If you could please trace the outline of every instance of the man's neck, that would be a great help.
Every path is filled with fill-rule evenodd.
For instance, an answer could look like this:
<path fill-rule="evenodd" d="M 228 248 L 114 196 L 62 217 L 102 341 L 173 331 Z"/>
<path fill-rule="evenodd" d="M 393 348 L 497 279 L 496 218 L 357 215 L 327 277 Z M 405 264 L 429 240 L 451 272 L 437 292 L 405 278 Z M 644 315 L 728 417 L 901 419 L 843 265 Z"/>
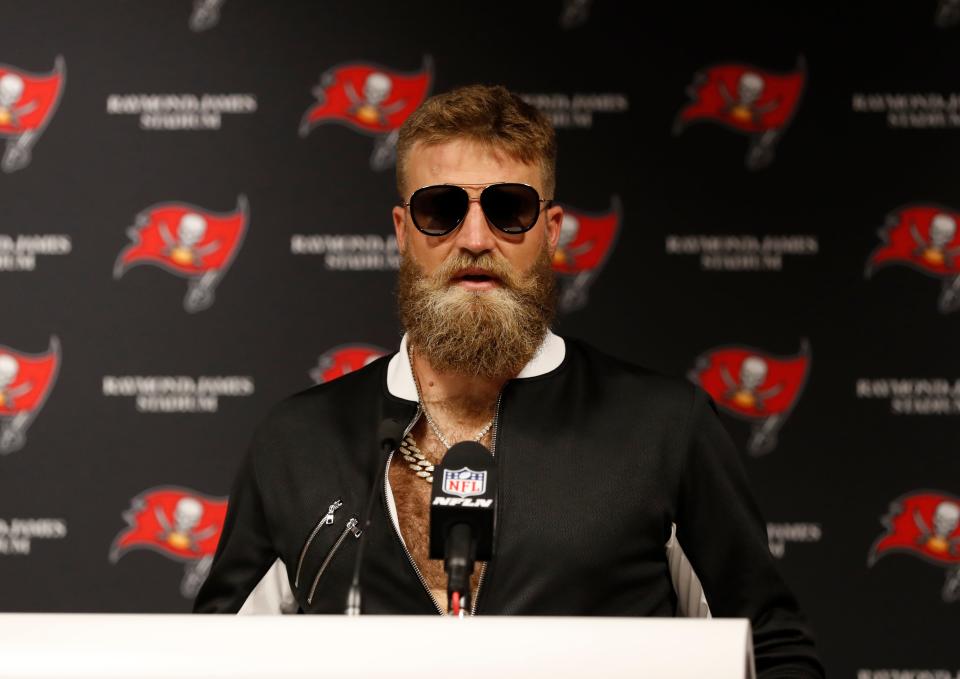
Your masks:
<path fill-rule="evenodd" d="M 442 405 L 445 409 L 462 412 L 487 412 L 492 408 L 501 390 L 509 378 L 489 378 L 450 372 L 436 371 L 426 358 L 418 353 L 413 346 L 412 356 L 414 376 L 418 383 L 422 400 L 428 405 L 433 404 Z"/>

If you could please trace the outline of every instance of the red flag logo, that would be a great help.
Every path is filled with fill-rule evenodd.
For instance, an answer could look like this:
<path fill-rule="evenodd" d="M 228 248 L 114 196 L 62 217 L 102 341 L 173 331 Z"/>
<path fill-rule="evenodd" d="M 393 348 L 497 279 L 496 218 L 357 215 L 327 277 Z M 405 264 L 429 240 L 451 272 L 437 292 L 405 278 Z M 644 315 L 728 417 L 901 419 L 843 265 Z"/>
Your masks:
<path fill-rule="evenodd" d="M 306 134 L 319 123 L 338 122 L 349 126 L 358 131 L 373 134 L 384 134 L 398 129 L 406 119 L 426 98 L 431 84 L 432 74 L 428 58 L 422 69 L 413 73 L 406 74 L 371 64 L 354 63 L 339 65 L 325 72 L 321 77 L 320 83 L 313 91 L 317 101 L 304 115 L 301 125 L 301 134 Z"/>
<path fill-rule="evenodd" d="M 673 130 L 678 134 L 689 124 L 702 121 L 710 121 L 751 136 L 752 141 L 747 157 L 747 168 L 758 169 L 767 165 L 772 161 L 775 144 L 794 116 L 802 94 L 806 78 L 804 61 L 801 57 L 795 70 L 787 73 L 777 73 L 742 64 L 725 63 L 711 66 L 697 73 L 687 91 L 691 101 L 678 115 Z"/>
<path fill-rule="evenodd" d="M 236 210 L 228 213 L 217 213 L 185 203 L 173 202 L 151 206 L 137 215 L 135 223 L 127 232 L 132 243 L 121 251 L 114 268 L 114 278 L 118 279 L 129 269 L 140 264 L 151 264 L 191 280 L 184 303 L 187 311 L 194 312 L 207 308 L 214 302 L 214 288 L 229 268 L 243 241 L 248 222 L 248 208 L 246 198 L 240 195 Z"/>
<path fill-rule="evenodd" d="M 885 227 L 878 233 L 883 242 L 869 256 L 865 274 L 868 278 L 878 269 L 891 264 L 906 266 L 930 276 L 942 279 L 942 288 L 938 306 L 942 313 L 948 313 L 960 309 L 960 235 L 957 228 L 960 212 L 937 205 L 925 204 L 901 207 L 888 215 Z"/>
<path fill-rule="evenodd" d="M 181 594 L 188 599 L 194 598 L 209 572 L 223 527 L 227 509 L 227 497 L 210 497 L 186 488 L 167 486 L 148 489 L 132 499 L 130 509 L 122 514 L 129 527 L 120 532 L 114 540 L 110 552 L 110 561 L 115 563 L 129 551 L 139 549 L 154 551 L 174 560 L 185 562 L 185 571 L 180 587 Z"/>
<path fill-rule="evenodd" d="M 0 454 L 7 454 L 22 448 L 26 441 L 27 429 L 39 413 L 55 383 L 60 364 L 60 351 L 59 340 L 52 336 L 47 351 L 40 354 L 28 354 L 0 345 Z"/>
<path fill-rule="evenodd" d="M 886 531 L 876 541 L 869 552 L 868 565 L 872 566 L 882 557 L 890 553 L 905 553 L 947 568 L 946 579 L 942 592 L 943 600 L 949 602 L 960 600 L 960 497 L 939 491 L 916 491 L 905 495 L 892 502 L 888 514 L 881 519 Z"/>
<path fill-rule="evenodd" d="M 797 356 L 781 357 L 744 346 L 733 346 L 717 348 L 700 355 L 695 362 L 695 367 L 689 374 L 690 379 L 701 386 L 724 412 L 753 422 L 753 432 L 747 448 L 750 452 L 758 456 L 775 448 L 777 433 L 799 398 L 807 379 L 811 361 L 808 343 L 804 340 Z"/>
<path fill-rule="evenodd" d="M 58 371 L 60 357 L 57 349 L 55 340 L 51 340 L 51 347 L 47 352 L 37 355 L 30 355 L 14 351 L 4 346 L 0 346 L 0 416 L 11 417 L 23 412 L 32 412 L 42 406 L 52 386 Z"/>
<path fill-rule="evenodd" d="M 786 126 L 794 114 L 802 92 L 806 73 L 802 70 L 784 74 L 777 74 L 745 65 L 723 64 L 710 67 L 696 75 L 690 91 L 692 101 L 680 112 L 680 120 L 685 124 L 702 120 L 710 120 L 747 133 L 758 133 Z"/>
<path fill-rule="evenodd" d="M 919 492 L 904 496 L 893 502 L 888 515 L 882 521 L 888 531 L 875 542 L 870 554 L 871 564 L 889 552 L 902 552 L 912 554 L 935 564 L 948 565 L 960 564 L 960 498 L 942 492 Z"/>
<path fill-rule="evenodd" d="M 406 119 L 428 96 L 432 80 L 432 59 L 427 55 L 420 70 L 412 73 L 403 73 L 369 63 L 349 63 L 336 66 L 322 74 L 319 84 L 312 90 L 317 102 L 307 110 L 300 123 L 300 134 L 303 138 L 317 125 L 330 122 L 344 124 L 359 132 L 377 137 L 370 163 L 374 170 L 384 170 L 393 165 L 399 128 Z"/>
<path fill-rule="evenodd" d="M 22 168 L 29 164 L 33 146 L 55 113 L 62 93 L 65 81 L 65 64 L 63 58 L 57 56 L 53 70 L 47 73 L 31 73 L 0 63 L 0 136 L 7 139 L 6 149 L 0 165 L 5 172 L 11 172 Z"/>
<path fill-rule="evenodd" d="M 43 74 L 34 74 L 0 63 L 0 135 L 7 137 L 17 136 L 29 131 L 42 130 L 50 120 L 57 107 L 65 80 L 63 57 L 58 57 L 51 72 Z"/>
<path fill-rule="evenodd" d="M 615 246 L 621 223 L 621 206 L 619 197 L 611 197 L 611 206 L 606 212 L 590 213 L 565 205 L 559 240 L 553 259 L 552 268 L 560 277 L 560 291 L 559 304 L 561 311 L 568 312 L 581 308 L 587 303 L 589 287 L 599 274 Z"/>
<path fill-rule="evenodd" d="M 147 549 L 155 551 L 175 560 L 190 561 L 214 554 L 221 534 L 227 508 L 227 498 L 209 497 L 188 489 L 176 487 L 158 487 L 145 491 L 132 499 L 130 509 L 122 515 L 130 526 L 118 534 L 111 549 L 111 560 L 115 562 L 131 549 Z"/>
<path fill-rule="evenodd" d="M 319 357 L 317 366 L 310 371 L 310 377 L 318 384 L 328 382 L 361 368 L 387 353 L 384 349 L 370 345 L 354 344 L 338 346 L 326 352 Z"/>
<path fill-rule="evenodd" d="M 912 267 L 929 275 L 939 277 L 952 277 L 960 275 L 960 234 L 957 229 L 960 213 L 937 206 L 919 205 L 901 208 L 890 215 L 885 228 L 879 233 L 884 242 L 870 256 L 868 266 L 870 271 L 888 264 L 900 264 Z"/>

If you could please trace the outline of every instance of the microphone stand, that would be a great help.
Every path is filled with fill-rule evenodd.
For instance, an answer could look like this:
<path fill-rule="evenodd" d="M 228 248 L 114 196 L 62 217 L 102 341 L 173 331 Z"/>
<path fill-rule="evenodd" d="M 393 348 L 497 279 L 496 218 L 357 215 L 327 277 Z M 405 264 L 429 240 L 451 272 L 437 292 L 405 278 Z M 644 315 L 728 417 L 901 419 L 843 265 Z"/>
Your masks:
<path fill-rule="evenodd" d="M 451 527 L 446 540 L 445 571 L 448 577 L 447 593 L 448 605 L 448 613 L 462 618 L 466 616 L 465 611 L 469 611 L 471 606 L 470 597 L 470 581 L 475 565 L 476 543 L 473 537 L 471 527 L 465 523 L 460 523 Z"/>
<path fill-rule="evenodd" d="M 361 604 L 360 569 L 367 539 L 367 534 L 371 521 L 372 510 L 374 501 L 377 495 L 378 486 L 381 475 L 386 474 L 387 463 L 391 454 L 398 446 L 397 440 L 402 436 L 403 428 L 401 424 L 394 419 L 381 421 L 380 432 L 380 437 L 381 460 L 374 475 L 371 489 L 365 509 L 361 535 L 354 564 L 354 569 L 346 603 L 345 614 L 349 616 L 356 616 L 361 614 Z"/>
<path fill-rule="evenodd" d="M 450 447 L 439 464 L 435 465 L 430 507 L 430 539 L 429 558 L 443 561 L 447 582 L 447 612 L 458 617 L 466 617 L 473 608 L 471 581 L 477 559 L 489 561 L 493 554 L 493 536 L 495 528 L 497 490 L 497 472 L 491 452 L 476 441 L 462 441 Z"/>

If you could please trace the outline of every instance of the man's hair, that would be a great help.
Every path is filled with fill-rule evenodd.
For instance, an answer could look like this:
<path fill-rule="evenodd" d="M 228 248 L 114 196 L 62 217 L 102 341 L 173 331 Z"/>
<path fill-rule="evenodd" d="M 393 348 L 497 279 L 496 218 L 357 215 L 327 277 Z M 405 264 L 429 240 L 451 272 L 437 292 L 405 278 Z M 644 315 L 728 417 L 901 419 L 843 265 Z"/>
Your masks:
<path fill-rule="evenodd" d="M 406 165 L 409 154 L 415 144 L 433 145 L 463 139 L 504 152 L 513 159 L 530 164 L 539 163 L 542 172 L 544 197 L 552 199 L 555 187 L 556 137 L 554 129 L 548 118 L 540 111 L 503 87 L 476 84 L 463 87 L 428 98 L 409 116 L 400 128 L 397 146 L 397 185 L 400 196 L 406 198 Z"/>

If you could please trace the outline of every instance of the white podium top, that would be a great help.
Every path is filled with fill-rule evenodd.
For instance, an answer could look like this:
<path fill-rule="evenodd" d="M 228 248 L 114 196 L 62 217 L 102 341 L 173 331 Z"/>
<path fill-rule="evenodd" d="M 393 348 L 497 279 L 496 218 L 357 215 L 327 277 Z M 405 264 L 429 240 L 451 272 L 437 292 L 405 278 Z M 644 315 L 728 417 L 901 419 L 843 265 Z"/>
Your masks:
<path fill-rule="evenodd" d="M 565 618 L 547 617 L 481 617 L 461 619 L 423 616 L 237 616 L 42 614 L 0 614 L 0 678 L 174 678 L 334 677 L 338 679 L 379 676 L 394 679 L 447 675 L 458 678 L 499 679 L 510 676 L 563 678 L 626 677 L 741 679 L 754 676 L 749 621 L 737 619 Z"/>

